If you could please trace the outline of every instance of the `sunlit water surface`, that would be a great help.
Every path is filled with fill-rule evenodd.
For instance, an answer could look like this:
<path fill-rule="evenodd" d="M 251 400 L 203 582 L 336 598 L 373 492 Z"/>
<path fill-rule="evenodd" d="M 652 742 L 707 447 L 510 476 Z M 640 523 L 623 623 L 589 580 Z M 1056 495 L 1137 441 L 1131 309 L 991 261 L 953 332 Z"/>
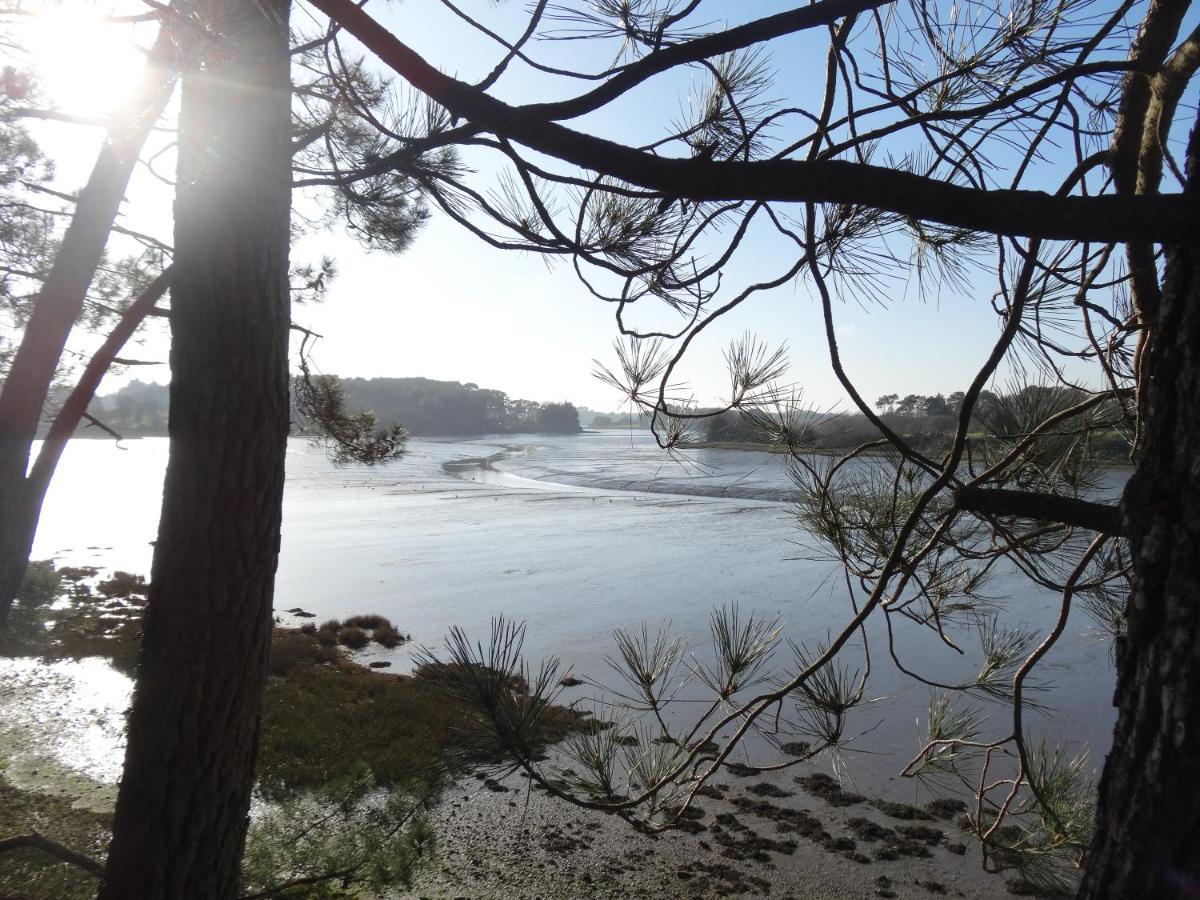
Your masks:
<path fill-rule="evenodd" d="M 773 662 L 782 668 L 792 661 L 787 641 L 813 644 L 844 626 L 849 612 L 839 568 L 816 557 L 791 515 L 782 457 L 757 452 L 698 450 L 673 461 L 644 434 L 611 433 L 559 437 L 502 436 L 468 441 L 413 440 L 405 459 L 372 468 L 334 467 L 321 450 L 295 438 L 289 442 L 282 545 L 275 604 L 278 614 L 297 606 L 323 619 L 367 612 L 383 613 L 421 644 L 437 648 L 451 625 L 485 640 L 492 617 L 503 615 L 528 623 L 526 649 L 533 660 L 552 653 L 584 677 L 612 681 L 606 662 L 613 627 L 668 621 L 699 655 L 706 656 L 710 610 L 736 603 L 742 612 L 781 617 L 784 638 Z M 98 440 L 72 441 L 45 506 L 34 556 L 148 574 L 167 453 L 166 439 L 143 439 L 120 445 Z M 0 659 L 1 706 L 5 730 L 24 728 L 23 754 L 52 754 L 59 763 L 107 783 L 116 777 L 121 735 L 111 725 L 128 699 L 129 682 L 100 663 L 40 665 Z M 1086 615 L 1073 614 L 1065 634 L 1038 669 L 1050 689 L 1038 696 L 1053 712 L 1028 718 L 1031 731 L 1104 750 L 1111 743 L 1113 674 L 1107 645 Z M 848 771 L 860 785 L 882 788 L 914 753 L 930 690 L 899 673 L 886 652 L 885 631 L 872 628 L 871 697 L 881 698 L 854 717 Z M 967 678 L 979 667 L 976 640 L 964 658 L 912 625 L 898 629 L 896 647 L 905 664 L 936 680 Z M 1058 598 L 1012 575 L 1001 575 L 988 588 L 1005 605 L 1004 621 L 1047 631 L 1058 611 Z M 38 732 L 27 704 L 39 679 L 46 697 L 62 697 L 63 713 Z M 367 652 L 401 670 L 410 664 L 410 649 Z M 989 734 L 1005 734 L 1006 707 L 992 706 Z M 89 704 L 100 712 L 97 726 L 75 712 Z M 457 461 L 487 458 L 492 466 L 452 465 Z M 862 666 L 862 652 L 851 647 L 851 668 Z M 1105 490 L 1116 492 L 1121 476 L 1113 474 Z"/>

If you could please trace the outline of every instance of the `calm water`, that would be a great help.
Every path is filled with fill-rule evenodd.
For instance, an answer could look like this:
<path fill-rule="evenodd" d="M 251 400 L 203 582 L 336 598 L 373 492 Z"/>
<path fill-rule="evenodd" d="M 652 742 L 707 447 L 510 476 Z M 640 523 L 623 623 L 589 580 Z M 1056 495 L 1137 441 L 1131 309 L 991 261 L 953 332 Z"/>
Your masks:
<path fill-rule="evenodd" d="M 783 618 L 785 638 L 800 642 L 820 641 L 847 621 L 848 607 L 833 564 L 813 560 L 783 501 L 789 486 L 779 456 L 739 451 L 694 451 L 672 461 L 643 434 L 613 433 L 567 437 L 508 436 L 468 441 L 413 441 L 406 459 L 371 469 L 333 467 L 321 451 L 298 439 L 290 442 L 276 608 L 302 607 L 322 619 L 364 612 L 384 613 L 422 644 L 437 646 L 452 624 L 485 639 L 491 617 L 501 614 L 527 622 L 529 655 L 557 654 L 579 674 L 604 680 L 613 627 L 669 620 L 700 654 L 706 650 L 709 611 L 723 603 Z M 45 508 L 34 556 L 148 573 L 167 448 L 166 439 L 145 439 L 117 447 L 103 440 L 72 442 Z M 1038 699 L 1054 707 L 1052 716 L 1032 717 L 1032 729 L 1105 750 L 1111 741 L 1113 676 L 1107 646 L 1086 616 L 1077 613 L 1039 670 L 1052 689 Z M 855 779 L 868 785 L 889 780 L 917 748 L 917 722 L 927 705 L 928 691 L 895 672 L 877 628 L 872 631 L 873 703 L 853 721 L 862 755 L 849 761 Z M 968 677 L 979 665 L 971 642 L 965 659 L 910 625 L 896 643 L 911 665 L 936 678 Z M 1006 599 L 1005 621 L 1048 629 L 1057 610 L 1057 598 L 1010 576 L 992 582 L 990 594 Z M 490 470 L 466 465 L 446 472 L 443 463 L 502 455 Z M 375 653 L 402 669 L 410 662 L 407 650 Z M 791 661 L 785 644 L 776 662 Z M 999 717 L 989 730 L 1005 734 Z"/>

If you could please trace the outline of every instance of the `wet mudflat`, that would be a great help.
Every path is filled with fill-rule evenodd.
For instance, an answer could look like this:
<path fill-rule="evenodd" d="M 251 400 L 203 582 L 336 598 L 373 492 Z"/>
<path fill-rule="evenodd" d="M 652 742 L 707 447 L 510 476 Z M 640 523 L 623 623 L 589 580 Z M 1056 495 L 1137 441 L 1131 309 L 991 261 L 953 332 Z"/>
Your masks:
<path fill-rule="evenodd" d="M 706 653 L 709 610 L 736 602 L 744 612 L 780 617 L 785 640 L 820 641 L 846 621 L 847 606 L 831 563 L 816 559 L 792 520 L 780 459 L 769 454 L 696 450 L 680 462 L 666 458 L 641 435 L 617 434 L 415 442 L 407 459 L 373 469 L 336 468 L 304 441 L 291 441 L 276 609 L 302 609 L 318 622 L 370 610 L 390 617 L 422 644 L 436 646 L 451 625 L 482 639 L 497 614 L 525 621 L 529 656 L 558 655 L 584 683 L 566 690 L 563 700 L 590 703 L 611 675 L 605 663 L 614 627 L 668 621 L 700 657 Z M 881 698 L 854 721 L 854 739 L 836 771 L 825 760 L 776 776 L 719 777 L 728 788 L 701 801 L 702 815 L 687 832 L 649 841 L 618 820 L 561 806 L 509 779 L 501 792 L 468 780 L 436 809 L 442 863 L 417 887 L 425 896 L 656 896 L 665 884 L 676 896 L 744 895 L 767 890 L 774 896 L 870 896 L 994 896 L 1004 884 L 978 874 L 977 851 L 950 819 L 897 819 L 875 800 L 923 809 L 933 796 L 897 773 L 918 748 L 918 724 L 930 696 L 876 653 L 870 695 Z M 119 766 L 121 712 L 129 681 L 101 663 L 5 662 L 2 732 L 10 782 L 108 799 Z M 51 496 L 34 557 L 148 573 L 167 442 L 130 441 L 125 451 L 101 441 L 73 442 Z M 1031 718 L 1034 733 L 1105 748 L 1110 737 L 1112 673 L 1106 646 L 1085 618 L 1076 616 L 1042 668 L 1053 683 L 1037 697 L 1049 710 Z M 1056 604 L 1003 575 L 992 587 L 1014 621 L 1048 628 Z M 939 679 L 971 674 L 974 662 L 930 645 L 926 634 L 898 635 L 898 649 Z M 370 646 L 361 659 L 409 669 L 410 649 Z M 754 740 L 732 758 L 744 764 L 778 761 L 778 752 Z M 1005 728 L 1005 707 L 995 705 L 993 731 Z M 784 668 L 792 662 L 785 647 L 774 662 Z M 39 726 L 47 705 L 60 711 Z"/>

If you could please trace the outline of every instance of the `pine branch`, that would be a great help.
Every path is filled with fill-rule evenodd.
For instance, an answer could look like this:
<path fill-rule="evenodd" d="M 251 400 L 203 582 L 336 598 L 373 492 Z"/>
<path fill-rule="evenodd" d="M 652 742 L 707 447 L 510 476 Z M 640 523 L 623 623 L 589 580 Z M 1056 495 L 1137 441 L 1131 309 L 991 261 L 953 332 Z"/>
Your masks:
<path fill-rule="evenodd" d="M 557 159 L 670 196 L 700 201 L 741 200 L 830 203 L 861 205 L 957 227 L 1002 235 L 1105 242 L 1147 241 L 1173 242 L 1195 234 L 1200 226 L 1195 203 L 1181 195 L 1127 196 L 1053 196 L 1043 191 L 974 189 L 903 171 L 843 160 L 793 160 L 717 161 L 662 157 L 566 128 L 538 114 L 538 107 L 513 107 L 439 71 L 349 0 L 312 0 L 314 5 L 353 35 L 398 74 L 456 116 Z"/>
<path fill-rule="evenodd" d="M 1093 502 L 1050 494 L 1006 489 L 965 487 L 954 492 L 955 508 L 974 513 L 1009 516 L 1061 523 L 1113 536 L 1124 536 L 1124 526 L 1119 506 Z"/>
<path fill-rule="evenodd" d="M 113 330 L 88 362 L 78 382 L 67 398 L 51 426 L 29 476 L 30 491 L 36 496 L 44 496 L 54 472 L 68 441 L 83 417 L 120 440 L 120 436 L 88 415 L 87 410 L 101 381 L 113 363 L 118 361 L 117 355 L 168 289 L 172 270 L 169 266 L 153 280 L 124 312 Z M 134 360 L 121 360 L 123 365 L 136 364 Z"/>

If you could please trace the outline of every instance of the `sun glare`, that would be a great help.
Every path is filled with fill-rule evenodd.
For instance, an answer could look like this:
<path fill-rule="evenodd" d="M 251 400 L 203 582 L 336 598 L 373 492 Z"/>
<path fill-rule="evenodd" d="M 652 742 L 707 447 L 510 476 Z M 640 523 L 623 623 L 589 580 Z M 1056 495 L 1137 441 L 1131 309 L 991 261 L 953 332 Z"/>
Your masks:
<path fill-rule="evenodd" d="M 144 60 L 135 40 L 135 26 L 113 22 L 105 16 L 119 12 L 110 5 L 79 0 L 43 4 L 21 30 L 19 38 L 25 49 L 40 91 L 51 105 L 65 112 L 87 116 L 102 116 L 113 111 L 124 99 Z"/>

